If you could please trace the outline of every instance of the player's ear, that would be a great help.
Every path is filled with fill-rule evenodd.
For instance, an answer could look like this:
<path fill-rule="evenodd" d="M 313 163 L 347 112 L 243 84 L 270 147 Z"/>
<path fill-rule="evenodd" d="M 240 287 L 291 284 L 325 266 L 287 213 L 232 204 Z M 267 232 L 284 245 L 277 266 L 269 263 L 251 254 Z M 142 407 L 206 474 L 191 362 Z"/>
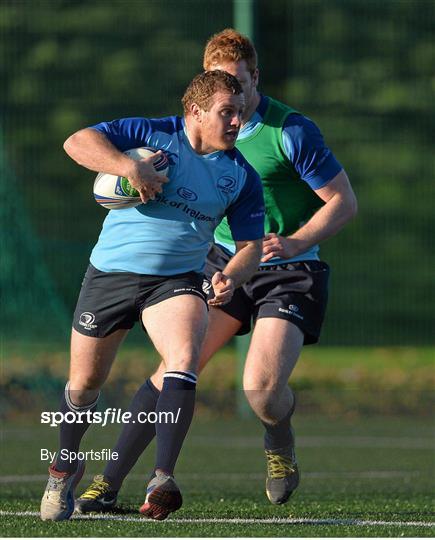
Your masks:
<path fill-rule="evenodd" d="M 202 121 L 202 109 L 195 103 L 193 103 L 190 108 L 190 112 L 192 117 L 199 123 L 203 122 Z"/>

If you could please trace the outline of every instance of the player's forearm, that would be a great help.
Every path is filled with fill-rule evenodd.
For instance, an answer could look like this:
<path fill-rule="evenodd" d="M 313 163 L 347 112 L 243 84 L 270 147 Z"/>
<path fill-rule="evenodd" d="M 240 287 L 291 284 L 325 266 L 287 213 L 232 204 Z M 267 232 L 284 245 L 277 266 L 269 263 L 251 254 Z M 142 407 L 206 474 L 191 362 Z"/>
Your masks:
<path fill-rule="evenodd" d="M 121 152 L 109 141 L 105 135 L 94 129 L 90 128 L 86 128 L 71 135 L 64 143 L 64 149 L 69 156 L 75 161 L 82 166 L 93 171 L 107 173 L 122 176 L 129 177 L 135 164 L 133 160 Z"/>
<path fill-rule="evenodd" d="M 226 266 L 223 271 L 224 274 L 232 279 L 236 288 L 240 286 L 251 278 L 259 266 L 262 253 L 262 239 L 251 241 L 242 246 L 237 241 L 236 244 L 238 250 Z"/>
<path fill-rule="evenodd" d="M 351 195 L 347 196 L 337 193 L 321 208 L 314 214 L 310 220 L 294 233 L 287 238 L 291 241 L 292 247 L 294 252 L 291 256 L 296 256 L 306 251 L 313 246 L 318 244 L 337 234 L 344 226 L 348 222 L 357 214 L 357 206 L 355 197 Z"/>

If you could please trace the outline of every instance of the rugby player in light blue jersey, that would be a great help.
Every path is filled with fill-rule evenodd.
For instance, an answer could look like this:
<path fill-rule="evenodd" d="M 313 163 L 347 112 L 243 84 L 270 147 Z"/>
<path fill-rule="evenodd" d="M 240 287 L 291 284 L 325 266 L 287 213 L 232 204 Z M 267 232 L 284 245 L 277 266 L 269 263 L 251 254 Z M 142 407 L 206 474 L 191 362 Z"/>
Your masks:
<path fill-rule="evenodd" d="M 74 511 L 74 489 L 83 474 L 84 462 L 72 458 L 77 452 L 82 438 L 92 419 L 88 413 L 95 411 L 100 389 L 108 375 L 119 345 L 136 321 L 140 321 L 166 365 L 163 386 L 154 407 L 155 413 L 166 413 L 161 417 L 178 419 L 175 423 L 158 422 L 155 426 L 157 441 L 156 461 L 141 512 L 154 519 L 164 519 L 183 504 L 181 495 L 173 477 L 174 468 L 193 415 L 196 380 L 200 351 L 207 327 L 207 302 L 203 287 L 203 273 L 206 257 L 216 227 L 226 216 L 238 251 L 226 267 L 212 276 L 211 281 L 214 297 L 209 304 L 217 307 L 230 301 L 234 291 L 252 275 L 260 261 L 264 219 L 264 204 L 260 177 L 234 147 L 240 127 L 244 103 L 242 88 L 236 78 L 222 71 L 202 73 L 194 78 L 183 97 L 184 116 L 158 119 L 131 118 L 101 123 L 73 134 L 64 145 L 66 152 L 79 164 L 89 169 L 126 177 L 139 192 L 143 203 L 135 208 L 110 211 L 92 253 L 75 312 L 72 332 L 70 373 L 59 412 L 75 414 L 78 421 L 60 423 L 59 453 L 49 469 L 49 479 L 41 504 L 41 519 L 58 521 L 68 519 Z M 158 154 L 137 162 L 124 154 L 125 150 L 144 146 L 158 148 L 168 156 L 170 165 L 167 179 L 163 179 L 154 172 L 153 163 Z M 132 401 L 130 424 L 140 420 L 139 414 L 148 408 L 142 405 L 140 390 Z"/>

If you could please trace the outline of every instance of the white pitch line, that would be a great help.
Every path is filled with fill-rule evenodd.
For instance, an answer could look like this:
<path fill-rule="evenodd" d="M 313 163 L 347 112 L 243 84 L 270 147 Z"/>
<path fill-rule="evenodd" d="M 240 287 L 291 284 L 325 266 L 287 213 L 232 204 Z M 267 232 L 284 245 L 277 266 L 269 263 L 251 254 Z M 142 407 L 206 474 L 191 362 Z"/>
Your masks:
<path fill-rule="evenodd" d="M 335 479 L 348 478 L 371 479 L 407 478 L 421 476 L 422 471 L 375 471 L 336 471 L 326 472 L 322 471 L 314 472 L 303 472 L 304 479 Z M 181 473 L 177 474 L 177 478 L 183 481 L 191 481 L 218 480 L 223 481 L 228 480 L 241 481 L 239 480 L 252 481 L 264 480 L 264 473 L 233 473 L 209 472 L 207 473 Z M 0 476 L 0 484 L 13 483 L 21 483 L 42 482 L 47 479 L 47 474 L 35 474 L 33 475 L 8 475 Z M 146 476 L 139 474 L 130 474 L 126 480 L 145 481 Z M 83 479 L 93 479 L 93 474 L 85 474 Z"/>
<path fill-rule="evenodd" d="M 192 523 L 225 524 L 261 524 L 294 525 L 298 524 L 307 525 L 330 525 L 365 526 L 398 526 L 435 527 L 435 522 L 406 521 L 386 521 L 351 519 L 323 519 L 301 518 L 194 518 L 170 518 L 162 522 L 150 520 L 146 518 L 117 515 L 102 514 L 103 515 L 78 515 L 71 518 L 74 520 L 87 520 L 110 521 L 132 522 L 139 523 L 175 523 L 179 524 Z M 24 511 L 22 512 L 0 511 L 0 516 L 39 517 L 39 512 Z"/>

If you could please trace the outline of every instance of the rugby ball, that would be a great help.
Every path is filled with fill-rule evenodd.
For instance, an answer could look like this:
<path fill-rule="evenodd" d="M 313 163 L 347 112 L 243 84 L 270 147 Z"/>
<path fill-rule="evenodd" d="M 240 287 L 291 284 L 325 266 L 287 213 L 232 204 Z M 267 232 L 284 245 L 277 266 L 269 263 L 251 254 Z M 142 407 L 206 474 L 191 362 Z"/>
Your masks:
<path fill-rule="evenodd" d="M 110 210 L 131 208 L 142 204 L 138 191 L 131 186 L 127 178 L 105 173 L 99 173 L 94 181 L 93 192 L 96 202 L 105 208 Z M 133 159 L 138 160 L 151 155 L 158 150 L 148 147 L 142 147 L 128 150 L 124 153 Z M 163 153 L 159 159 L 154 163 L 154 167 L 157 173 L 165 177 L 168 170 L 168 157 Z"/>

